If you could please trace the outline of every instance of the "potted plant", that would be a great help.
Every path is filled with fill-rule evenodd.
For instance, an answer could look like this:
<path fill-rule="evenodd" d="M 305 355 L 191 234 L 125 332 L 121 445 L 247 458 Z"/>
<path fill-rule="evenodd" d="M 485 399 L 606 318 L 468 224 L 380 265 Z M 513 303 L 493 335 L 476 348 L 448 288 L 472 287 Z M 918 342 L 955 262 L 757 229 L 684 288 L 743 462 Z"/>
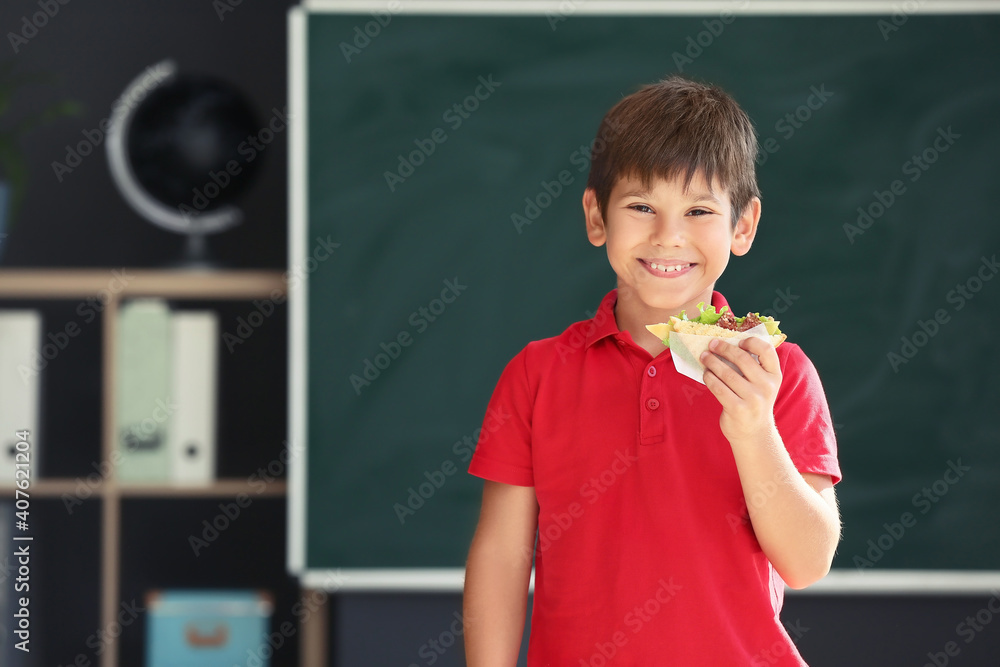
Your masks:
<path fill-rule="evenodd" d="M 50 104 L 37 113 L 28 115 L 15 121 L 8 120 L 15 95 L 24 87 L 34 84 L 54 83 L 54 77 L 42 74 L 15 74 L 15 61 L 8 61 L 0 64 L 0 260 L 3 256 L 7 238 L 11 231 L 27 189 L 27 166 L 25 156 L 19 145 L 20 139 L 34 128 L 64 116 L 77 115 L 82 107 L 74 101 L 66 100 Z"/>

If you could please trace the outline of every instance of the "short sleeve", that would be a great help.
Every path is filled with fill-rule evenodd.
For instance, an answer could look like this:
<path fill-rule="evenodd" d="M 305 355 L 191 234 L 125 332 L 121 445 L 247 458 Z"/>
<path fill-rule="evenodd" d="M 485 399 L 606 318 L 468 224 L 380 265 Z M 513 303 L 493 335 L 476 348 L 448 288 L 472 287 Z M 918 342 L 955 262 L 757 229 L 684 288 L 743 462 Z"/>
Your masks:
<path fill-rule="evenodd" d="M 782 360 L 782 382 L 774 409 L 776 425 L 789 455 L 799 472 L 829 475 L 834 483 L 841 481 L 841 472 L 837 457 L 837 446 L 827 399 L 815 367 L 798 345 L 786 343 L 787 349 Z"/>
<path fill-rule="evenodd" d="M 469 467 L 470 474 L 490 480 L 520 486 L 534 486 L 531 444 L 531 421 L 534 393 L 530 387 L 526 364 L 527 348 L 513 358 L 504 369 L 489 402 L 476 448 Z"/>

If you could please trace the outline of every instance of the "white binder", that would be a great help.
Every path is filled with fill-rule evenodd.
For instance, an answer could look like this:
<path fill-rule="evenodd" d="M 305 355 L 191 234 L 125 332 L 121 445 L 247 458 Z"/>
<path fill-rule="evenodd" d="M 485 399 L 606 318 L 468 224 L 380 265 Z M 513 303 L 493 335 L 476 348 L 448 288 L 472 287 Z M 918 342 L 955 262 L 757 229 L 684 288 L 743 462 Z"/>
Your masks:
<path fill-rule="evenodd" d="M 125 301 L 121 307 L 118 320 L 117 417 L 117 469 L 119 480 L 126 483 L 168 482 L 170 478 L 170 457 L 168 439 L 176 411 L 170 385 L 169 359 L 170 349 L 170 312 L 165 300 L 157 298 L 144 298 Z"/>
<path fill-rule="evenodd" d="M 172 394 L 177 407 L 170 435 L 172 481 L 179 485 L 208 484 L 214 480 L 216 461 L 216 427 L 219 324 L 217 313 L 210 311 L 178 311 L 171 314 L 172 360 Z"/>
<path fill-rule="evenodd" d="M 34 310 L 1 310 L 0 315 L 0 429 L 0 486 L 13 487 L 15 482 L 16 445 L 21 441 L 15 433 L 27 429 L 30 446 L 28 461 L 31 480 L 37 478 L 39 445 L 38 437 L 41 372 L 36 357 L 40 353 L 41 335 L 41 314 Z"/>

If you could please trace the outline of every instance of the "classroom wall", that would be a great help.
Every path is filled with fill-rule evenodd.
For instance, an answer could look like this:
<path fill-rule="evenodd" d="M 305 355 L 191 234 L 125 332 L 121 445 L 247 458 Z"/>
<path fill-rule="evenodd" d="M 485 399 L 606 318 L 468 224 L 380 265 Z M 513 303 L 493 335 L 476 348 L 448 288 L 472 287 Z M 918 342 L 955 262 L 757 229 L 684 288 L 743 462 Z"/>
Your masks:
<path fill-rule="evenodd" d="M 15 109 L 36 109 L 60 95 L 74 98 L 86 105 L 81 117 L 61 119 L 25 138 L 32 189 L 21 215 L 26 224 L 8 237 L 2 267 L 70 267 L 159 266 L 177 255 L 181 240 L 137 219 L 113 189 L 102 157 L 92 156 L 60 184 L 53 175 L 51 161 L 64 158 L 66 144 L 77 141 L 109 113 L 111 103 L 135 74 L 162 57 L 175 56 L 183 66 L 223 74 L 244 87 L 262 112 L 286 106 L 285 13 L 292 0 L 236 4 L 220 16 L 208 0 L 103 0 L 99 3 L 70 2 L 15 55 L 5 38 L 0 51 L 27 70 L 57 73 L 61 81 L 44 91 L 31 91 L 15 103 Z M 977 666 L 995 664 L 1000 651 L 1000 623 L 989 610 L 989 596 L 896 597 L 822 596 L 803 594 L 788 597 L 784 617 L 789 626 L 803 628 L 799 645 L 812 666 L 940 664 Z M 396 665 L 461 665 L 461 639 L 451 629 L 462 602 L 458 594 L 342 594 L 334 597 L 330 618 L 331 666 Z M 260 186 L 247 198 L 248 224 L 209 241 L 213 253 L 231 267 L 284 269 L 287 251 L 285 172 L 288 158 L 283 140 L 270 146 Z M 49 596 L 69 608 L 88 604 L 97 593 L 94 582 L 51 574 L 50 579 L 67 585 L 49 588 Z M 0 7 L 0 35 L 20 25 L 23 17 L 39 10 L 37 0 L 5 0 Z M 228 552 L 231 564 L 251 574 L 269 564 L 251 542 L 239 550 L 234 537 Z M 93 401 L 81 400 L 61 415 L 59 420 L 96 430 Z M 246 383 L 283 384 L 286 370 L 281 361 L 243 379 Z M 276 541 L 283 530 L 284 503 L 279 501 L 260 512 L 259 520 L 274 523 Z M 81 385 L 83 394 L 93 399 L 94 377 L 75 377 L 70 367 L 64 383 Z M 53 655 L 75 655 L 75 645 L 60 637 L 51 637 Z M 96 547 L 83 545 L 79 562 L 83 570 L 97 565 Z M 71 618 L 67 622 L 70 636 L 86 636 L 98 630 Z M 141 646 L 132 639 L 122 650 L 129 664 L 139 664 Z M 285 421 L 284 405 L 262 420 L 280 432 Z M 140 571 L 170 566 L 166 553 L 148 563 L 132 563 Z M 967 617 L 978 618 L 983 629 L 969 634 L 958 630 Z M 932 657 L 944 651 L 953 641 L 958 654 L 933 664 Z M 63 530 L 73 543 L 86 543 L 86 531 Z M 59 567 L 58 559 L 42 560 L 41 570 Z M 288 652 L 279 664 L 293 665 L 298 656 Z M 96 524 L 94 512 L 79 519 Z M 141 525 L 142 515 L 128 519 Z M 96 339 L 84 349 L 96 350 Z M 432 639 L 445 651 L 432 648 Z"/>

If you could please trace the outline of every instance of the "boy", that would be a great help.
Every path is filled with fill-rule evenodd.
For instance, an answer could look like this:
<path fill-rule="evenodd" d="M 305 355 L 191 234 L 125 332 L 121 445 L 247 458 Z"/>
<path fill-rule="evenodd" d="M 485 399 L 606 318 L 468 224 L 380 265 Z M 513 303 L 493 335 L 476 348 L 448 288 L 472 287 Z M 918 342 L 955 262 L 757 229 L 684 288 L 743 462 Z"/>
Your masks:
<path fill-rule="evenodd" d="M 761 209 L 755 174 L 756 134 L 744 111 L 720 89 L 674 76 L 626 97 L 608 112 L 599 129 L 583 203 L 588 238 L 594 246 L 604 245 L 618 281 L 592 320 L 576 323 L 558 337 L 530 343 L 505 368 L 490 403 L 512 417 L 475 450 L 469 473 L 485 478 L 481 514 L 467 562 L 464 605 L 466 651 L 469 667 L 515 666 L 523 629 L 532 556 L 536 572 L 528 665 L 565 667 L 615 665 L 745 666 L 805 664 L 778 618 L 785 584 L 802 589 L 827 574 L 841 531 L 833 484 L 841 479 L 828 405 L 814 367 L 797 345 L 786 342 L 778 348 L 753 337 L 735 346 L 715 343 L 705 355 L 704 386 L 676 373 L 668 349 L 644 327 L 682 312 L 696 313 L 698 302 L 728 305 L 714 287 L 732 255 L 745 255 L 754 240 Z M 738 365 L 737 374 L 722 359 Z"/>

